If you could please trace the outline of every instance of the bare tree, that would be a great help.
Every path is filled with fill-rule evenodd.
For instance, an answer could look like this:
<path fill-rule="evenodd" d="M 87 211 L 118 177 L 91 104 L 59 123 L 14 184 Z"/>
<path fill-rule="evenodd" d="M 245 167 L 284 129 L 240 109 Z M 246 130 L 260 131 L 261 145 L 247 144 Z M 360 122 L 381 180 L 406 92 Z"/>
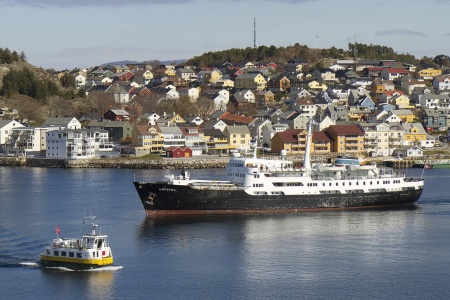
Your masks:
<path fill-rule="evenodd" d="M 72 100 L 69 100 L 61 98 L 57 96 L 49 97 L 46 107 L 47 116 L 61 116 L 72 115 L 76 112 L 73 106 Z"/>
<path fill-rule="evenodd" d="M 21 95 L 7 101 L 7 106 L 17 109 L 20 119 L 26 119 L 29 121 L 34 121 L 38 123 L 43 122 L 46 118 L 45 114 L 46 114 L 40 103 L 33 99 L 27 96 Z"/>
<path fill-rule="evenodd" d="M 176 105 L 177 113 L 178 113 L 183 116 L 185 116 L 191 114 L 196 114 L 197 112 L 197 108 L 195 104 L 196 103 L 191 102 L 191 100 L 189 96 L 185 95 L 181 97 L 180 98 L 176 103 Z"/>
<path fill-rule="evenodd" d="M 95 93 L 89 94 L 88 99 L 92 108 L 99 113 L 103 115 L 107 111 L 117 106 L 115 102 L 112 94 L 103 93 L 99 92 L 101 93 Z"/>
<path fill-rule="evenodd" d="M 210 115 L 215 111 L 214 103 L 213 100 L 207 97 L 202 96 L 197 99 L 196 107 L 198 116 L 199 116 L 204 119 L 208 117 Z"/>
<path fill-rule="evenodd" d="M 139 99 L 143 107 L 143 112 L 153 112 L 157 111 L 158 103 L 158 95 L 154 93 L 151 94 L 147 96 L 140 96 L 140 99 Z"/>

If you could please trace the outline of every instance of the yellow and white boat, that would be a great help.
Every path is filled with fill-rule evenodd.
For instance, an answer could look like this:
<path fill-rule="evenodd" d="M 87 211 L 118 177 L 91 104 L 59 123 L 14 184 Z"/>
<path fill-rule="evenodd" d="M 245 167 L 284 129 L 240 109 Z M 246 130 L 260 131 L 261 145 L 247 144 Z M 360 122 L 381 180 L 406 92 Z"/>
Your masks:
<path fill-rule="evenodd" d="M 91 216 L 90 218 L 92 222 L 92 230 L 88 233 L 83 235 L 80 239 L 74 238 L 63 238 L 59 237 L 60 229 L 56 228 L 57 239 L 53 239 L 52 244 L 46 247 L 42 252 L 40 256 L 40 260 L 43 266 L 48 267 L 64 267 L 75 270 L 79 270 L 90 269 L 107 266 L 113 264 L 113 258 L 111 249 L 106 235 L 101 234 L 100 230 L 97 224 L 95 216 Z"/>

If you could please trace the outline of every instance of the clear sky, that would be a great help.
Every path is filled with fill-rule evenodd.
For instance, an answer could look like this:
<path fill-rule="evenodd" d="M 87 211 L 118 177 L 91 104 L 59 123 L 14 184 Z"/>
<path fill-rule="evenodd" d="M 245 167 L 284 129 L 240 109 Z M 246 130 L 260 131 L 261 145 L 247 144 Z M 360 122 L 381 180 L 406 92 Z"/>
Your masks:
<path fill-rule="evenodd" d="M 328 48 L 333 46 L 347 50 L 348 44 L 356 39 L 358 43 L 381 45 L 391 47 L 399 53 L 410 53 L 419 58 L 425 56 L 433 57 L 438 54 L 450 54 L 450 28 L 448 24 L 450 0 L 300 0 L 86 0 L 0 0 L 0 47 L 26 53 L 29 63 L 36 66 L 58 70 L 93 66 L 119 60 L 165 60 L 188 59 L 206 52 L 253 46 L 253 18 L 256 18 L 256 32 L 257 45 L 284 47 L 297 43 L 313 48 Z"/>

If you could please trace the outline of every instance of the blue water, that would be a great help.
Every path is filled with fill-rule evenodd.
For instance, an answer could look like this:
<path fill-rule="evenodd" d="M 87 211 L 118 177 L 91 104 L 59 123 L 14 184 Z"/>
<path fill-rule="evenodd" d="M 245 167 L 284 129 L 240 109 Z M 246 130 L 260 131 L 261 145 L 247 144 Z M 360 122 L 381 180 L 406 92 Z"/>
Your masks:
<path fill-rule="evenodd" d="M 447 299 L 450 294 L 450 169 L 427 170 L 425 174 L 426 184 L 424 192 L 415 209 L 360 210 L 236 216 L 203 216 L 156 219 L 147 218 L 132 184 L 134 175 L 138 179 L 155 179 L 163 175 L 163 171 L 148 170 L 86 169 L 7 168 L 1 167 L 0 172 L 0 299 L 262 299 Z M 39 253 L 55 236 L 55 227 L 60 227 L 62 237 L 78 237 L 82 226 L 83 214 L 90 211 L 98 217 L 103 233 L 108 233 L 115 260 L 114 266 L 99 270 L 82 272 L 43 269 L 38 266 Z M 209 178 L 220 175 L 225 169 L 193 170 L 193 177 Z M 407 176 L 420 176 L 422 170 L 408 169 Z"/>

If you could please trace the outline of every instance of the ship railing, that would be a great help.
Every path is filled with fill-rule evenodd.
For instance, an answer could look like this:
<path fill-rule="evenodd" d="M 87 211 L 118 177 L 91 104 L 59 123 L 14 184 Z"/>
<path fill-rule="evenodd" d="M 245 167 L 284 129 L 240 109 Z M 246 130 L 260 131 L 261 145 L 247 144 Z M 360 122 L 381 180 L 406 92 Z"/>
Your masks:
<path fill-rule="evenodd" d="M 366 175 L 368 174 L 362 175 L 354 175 L 356 174 L 347 175 L 341 174 L 343 175 L 339 177 L 330 175 L 316 174 L 311 176 L 312 180 L 323 181 L 327 181 L 348 180 L 363 180 L 370 179 L 375 180 L 373 179 L 388 178 L 404 178 L 405 174 L 402 172 L 396 172 L 392 174 L 385 174 L 378 176 L 374 175 L 372 176 Z"/>
<path fill-rule="evenodd" d="M 61 238 L 57 239 L 53 239 L 53 244 L 52 242 L 53 247 L 64 248 L 81 248 L 81 242 L 79 239 L 67 238 Z"/>
<path fill-rule="evenodd" d="M 277 172 L 267 172 L 269 173 L 271 177 L 299 177 L 303 176 L 304 173 L 300 173 L 297 171 L 286 171 L 280 172 L 281 170 Z"/>
<path fill-rule="evenodd" d="M 236 190 L 237 188 L 238 187 L 234 185 L 230 186 L 212 186 L 200 185 L 196 185 L 192 187 L 198 190 L 202 190 L 206 189 L 211 190 Z"/>

